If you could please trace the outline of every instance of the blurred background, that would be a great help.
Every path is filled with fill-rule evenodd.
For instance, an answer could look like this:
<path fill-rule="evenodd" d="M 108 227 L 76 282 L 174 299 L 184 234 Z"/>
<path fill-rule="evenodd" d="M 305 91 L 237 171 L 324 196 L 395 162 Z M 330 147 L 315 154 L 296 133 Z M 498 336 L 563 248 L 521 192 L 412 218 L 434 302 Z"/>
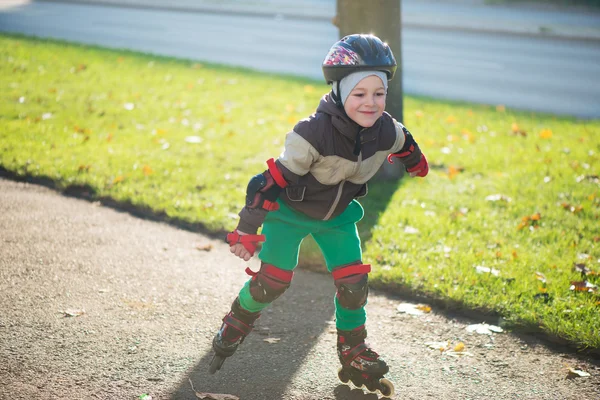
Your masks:
<path fill-rule="evenodd" d="M 404 93 L 429 96 L 441 99 L 460 100 L 586 118 L 600 117 L 600 0 L 550 1 L 490 0 L 389 0 L 390 7 L 400 4 L 401 38 L 397 41 L 401 47 L 402 85 Z M 2 0 L 0 4 L 0 30 L 179 57 L 318 79 L 322 79 L 321 62 L 329 47 L 339 38 L 340 32 L 334 23 L 338 4 L 350 2 L 331 0 L 78 0 L 54 1 Z M 386 1 L 360 3 L 385 5 Z"/>

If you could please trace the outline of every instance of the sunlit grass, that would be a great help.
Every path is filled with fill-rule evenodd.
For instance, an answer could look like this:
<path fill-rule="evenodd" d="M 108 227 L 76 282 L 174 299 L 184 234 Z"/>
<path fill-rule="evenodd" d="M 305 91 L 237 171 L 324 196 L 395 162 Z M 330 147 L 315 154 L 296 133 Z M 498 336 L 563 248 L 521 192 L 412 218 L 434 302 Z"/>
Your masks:
<path fill-rule="evenodd" d="M 427 179 L 404 179 L 399 183 L 377 183 L 363 202 L 368 213 L 359 227 L 364 238 L 365 262 L 373 264 L 372 282 L 380 286 L 403 287 L 463 306 L 498 313 L 511 325 L 535 327 L 584 347 L 600 348 L 600 298 L 597 293 L 570 291 L 572 280 L 599 283 L 600 263 L 600 185 L 599 181 L 600 123 L 506 110 L 503 106 L 492 107 L 406 97 L 404 124 L 412 131 L 430 161 L 431 171 Z M 0 35 L 0 166 L 18 175 L 51 178 L 59 187 L 82 186 L 99 196 L 147 208 L 179 220 L 202 224 L 214 232 L 234 229 L 249 177 L 265 169 L 265 160 L 280 154 L 285 136 L 298 120 L 312 113 L 327 86 L 319 82 L 263 74 L 188 61 Z M 591 271 L 586 277 L 574 270 L 574 264 L 583 264 Z M 306 260 L 318 260 L 314 247 L 304 251 Z"/>

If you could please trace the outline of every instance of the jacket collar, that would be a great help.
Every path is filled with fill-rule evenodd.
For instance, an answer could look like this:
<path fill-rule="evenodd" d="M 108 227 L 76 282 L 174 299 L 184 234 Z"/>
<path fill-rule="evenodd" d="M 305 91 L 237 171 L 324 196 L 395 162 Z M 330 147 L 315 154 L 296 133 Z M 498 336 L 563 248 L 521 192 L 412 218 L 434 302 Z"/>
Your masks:
<path fill-rule="evenodd" d="M 360 132 L 361 143 L 364 143 L 373 140 L 380 131 L 382 125 L 380 117 L 372 127 L 367 128 L 363 128 L 349 117 L 343 108 L 338 107 L 335 102 L 331 97 L 331 93 L 330 93 L 323 96 L 316 111 L 322 113 L 330 115 L 333 126 L 344 136 L 354 141 Z"/>

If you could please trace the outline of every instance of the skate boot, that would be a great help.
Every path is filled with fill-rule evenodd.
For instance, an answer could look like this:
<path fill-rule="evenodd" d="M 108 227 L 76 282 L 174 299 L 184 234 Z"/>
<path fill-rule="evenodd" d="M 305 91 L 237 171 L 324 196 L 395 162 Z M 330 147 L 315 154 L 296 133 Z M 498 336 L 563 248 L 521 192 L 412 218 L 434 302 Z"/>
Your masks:
<path fill-rule="evenodd" d="M 389 370 L 387 364 L 380 358 L 378 354 L 368 347 L 365 343 L 367 332 L 364 325 L 350 331 L 338 330 L 337 352 L 342 366 L 338 371 L 338 377 L 342 383 L 347 383 L 350 381 L 358 388 L 364 387 L 371 392 L 379 392 L 385 397 L 391 397 L 394 393 L 394 387 L 391 381 L 383 377 Z"/>
<path fill-rule="evenodd" d="M 213 374 L 220 369 L 226 358 L 232 356 L 235 352 L 238 346 L 242 343 L 244 339 L 252 330 L 254 326 L 253 324 L 260 315 L 260 312 L 250 312 L 245 310 L 240 306 L 239 298 L 235 298 L 230 311 L 223 319 L 223 323 L 220 329 L 215 336 L 213 340 L 213 349 L 215 353 L 209 367 L 209 373 Z"/>

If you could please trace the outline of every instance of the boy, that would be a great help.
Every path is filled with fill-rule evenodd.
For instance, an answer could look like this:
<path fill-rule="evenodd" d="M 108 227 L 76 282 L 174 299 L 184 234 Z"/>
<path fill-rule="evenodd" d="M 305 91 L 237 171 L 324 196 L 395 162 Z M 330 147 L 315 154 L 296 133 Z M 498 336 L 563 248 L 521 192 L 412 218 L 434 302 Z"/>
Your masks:
<path fill-rule="evenodd" d="M 374 35 L 348 35 L 334 44 L 327 55 L 322 66 L 327 83 L 332 85 L 332 91 L 323 97 L 314 115 L 299 122 L 286 137 L 284 150 L 277 160 L 267 160 L 268 170 L 251 178 L 247 188 L 246 205 L 242 210 L 237 228 L 227 236 L 231 252 L 246 261 L 252 257 L 259 242 L 264 242 L 259 255 L 261 266 L 258 273 L 246 270 L 252 277 L 240 291 L 213 342 L 215 353 L 210 372 L 218 370 L 226 357 L 231 356 L 252 328 L 261 311 L 289 287 L 298 261 L 299 247 L 304 237 L 311 235 L 322 250 L 328 269 L 332 274 L 337 290 L 335 300 L 338 356 L 342 365 L 339 376 L 342 381 L 352 380 L 356 386 L 366 385 L 371 392 L 377 390 L 390 397 L 394 386 L 386 379 L 381 379 L 389 369 L 386 363 L 366 345 L 366 313 L 364 307 L 367 301 L 370 266 L 362 263 L 362 254 L 356 224 L 365 213 L 356 199 L 367 194 L 367 182 L 378 170 L 386 159 L 390 162 L 397 156 L 410 175 L 424 177 L 428 172 L 427 161 L 409 131 L 384 111 L 388 84 L 396 71 L 396 61 L 388 45 Z M 256 234 L 262 224 L 261 236 Z"/>

